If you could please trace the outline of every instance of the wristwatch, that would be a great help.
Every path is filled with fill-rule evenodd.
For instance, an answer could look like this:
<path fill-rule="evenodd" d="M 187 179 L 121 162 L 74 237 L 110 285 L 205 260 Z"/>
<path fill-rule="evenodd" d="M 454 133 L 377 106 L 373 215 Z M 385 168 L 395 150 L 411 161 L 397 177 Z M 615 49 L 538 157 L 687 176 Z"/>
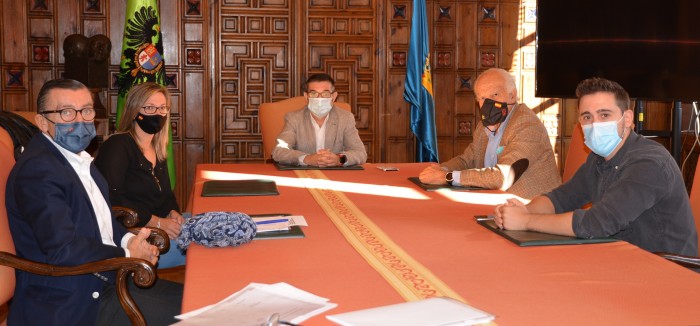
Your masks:
<path fill-rule="evenodd" d="M 340 164 L 343 165 L 347 162 L 347 158 L 346 155 L 345 155 L 341 153 L 338 154 Z"/>
<path fill-rule="evenodd" d="M 445 175 L 445 180 L 447 184 L 452 184 L 453 180 L 453 172 L 447 172 Z"/>

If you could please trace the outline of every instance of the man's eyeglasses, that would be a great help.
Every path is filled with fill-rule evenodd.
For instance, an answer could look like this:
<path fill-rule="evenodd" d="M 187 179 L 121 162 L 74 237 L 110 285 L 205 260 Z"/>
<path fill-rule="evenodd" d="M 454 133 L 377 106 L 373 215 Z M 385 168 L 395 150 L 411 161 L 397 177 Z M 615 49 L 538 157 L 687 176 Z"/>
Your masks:
<path fill-rule="evenodd" d="M 74 121 L 77 116 L 78 111 L 81 115 L 84 121 L 93 121 L 96 115 L 96 112 L 94 108 L 85 108 L 78 110 L 71 108 L 64 108 L 66 109 L 54 110 L 49 110 L 40 112 L 40 114 L 59 113 L 61 118 L 65 122 L 69 122 Z"/>
<path fill-rule="evenodd" d="M 154 106 L 143 106 L 142 108 L 146 114 L 152 114 L 156 113 L 156 111 L 161 114 L 167 114 L 169 111 L 169 106 L 165 105 L 163 106 L 158 107 Z"/>
<path fill-rule="evenodd" d="M 331 92 L 329 91 L 319 92 L 321 93 L 314 91 L 309 91 L 311 92 L 307 92 L 308 96 L 308 97 L 313 98 L 320 98 L 318 97 L 325 98 L 331 98 L 333 93 L 336 91 Z"/>

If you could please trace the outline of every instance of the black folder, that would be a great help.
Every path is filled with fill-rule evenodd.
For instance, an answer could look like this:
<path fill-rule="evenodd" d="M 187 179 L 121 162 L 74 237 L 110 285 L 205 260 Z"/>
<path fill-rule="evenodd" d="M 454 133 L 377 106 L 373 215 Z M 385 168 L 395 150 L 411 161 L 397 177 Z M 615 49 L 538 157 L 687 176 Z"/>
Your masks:
<path fill-rule="evenodd" d="M 295 225 L 290 227 L 289 230 L 277 231 L 273 231 L 267 232 L 257 233 L 253 240 L 279 239 L 292 238 L 303 238 L 306 236 L 300 226 Z M 249 215 L 251 218 L 258 217 L 285 216 L 288 216 L 292 214 L 284 213 L 273 213 L 271 214 L 263 214 Z"/>
<path fill-rule="evenodd" d="M 268 232 L 256 233 L 256 236 L 252 239 L 255 240 L 279 239 L 292 238 L 303 238 L 306 236 L 300 226 L 295 226 L 290 227 L 288 231 L 272 231 Z"/>
<path fill-rule="evenodd" d="M 474 186 L 455 186 L 446 184 L 436 185 L 429 184 L 425 184 L 420 181 L 418 177 L 409 177 L 408 180 L 414 183 L 426 191 L 434 191 L 438 189 L 449 189 L 458 191 L 461 190 L 482 190 L 486 188 Z"/>
<path fill-rule="evenodd" d="M 522 247 L 535 246 L 558 245 L 584 244 L 597 243 L 604 243 L 617 241 L 617 239 L 611 238 L 593 238 L 587 239 L 568 236 L 557 235 L 530 231 L 524 231 L 502 230 L 498 228 L 493 220 L 489 219 L 481 219 L 477 217 L 477 223 Z"/>
<path fill-rule="evenodd" d="M 339 166 L 326 167 L 308 166 L 297 165 L 278 163 L 280 162 L 274 162 L 274 163 L 278 170 L 364 170 L 364 167 L 361 165 Z"/>
<path fill-rule="evenodd" d="M 257 196 L 280 195 L 276 185 L 276 184 L 273 180 L 257 179 L 253 179 L 249 180 L 210 180 L 204 182 L 201 196 L 206 197 L 244 196 Z"/>

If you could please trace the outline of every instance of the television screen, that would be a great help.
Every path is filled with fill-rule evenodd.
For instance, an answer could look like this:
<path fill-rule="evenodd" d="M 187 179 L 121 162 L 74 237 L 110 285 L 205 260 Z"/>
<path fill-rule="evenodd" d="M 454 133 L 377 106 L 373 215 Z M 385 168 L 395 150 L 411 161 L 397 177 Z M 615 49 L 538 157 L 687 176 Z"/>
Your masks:
<path fill-rule="evenodd" d="M 639 0 L 537 0 L 536 97 L 574 98 L 577 83 L 589 77 L 598 76 L 617 81 L 628 91 L 633 98 L 655 100 L 694 101 L 700 99 L 700 0 L 677 0 L 661 1 Z"/>

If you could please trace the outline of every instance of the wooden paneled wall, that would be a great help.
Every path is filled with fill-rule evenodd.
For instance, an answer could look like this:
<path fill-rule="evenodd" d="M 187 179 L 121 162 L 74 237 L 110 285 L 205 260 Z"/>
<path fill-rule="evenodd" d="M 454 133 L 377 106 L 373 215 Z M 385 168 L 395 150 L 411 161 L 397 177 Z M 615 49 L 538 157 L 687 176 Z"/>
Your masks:
<path fill-rule="evenodd" d="M 160 10 L 168 84 L 173 96 L 172 121 L 177 177 L 176 194 L 183 205 L 192 186 L 196 163 L 263 162 L 262 145 L 257 113 L 260 103 L 301 95 L 302 81 L 312 73 L 327 72 L 335 78 L 340 101 L 351 103 L 361 137 L 367 148 L 370 162 L 411 162 L 414 157 L 414 140 L 409 127 L 410 112 L 403 95 L 412 8 L 412 0 L 160 0 Z M 470 143 L 479 116 L 472 84 L 479 72 L 492 67 L 502 67 L 516 76 L 521 100 L 538 113 L 548 129 L 557 157 L 563 159 L 576 117 L 576 101 L 534 98 L 536 0 L 427 0 L 440 160 L 446 160 L 461 152 Z M 78 33 L 86 35 L 105 34 L 112 40 L 110 72 L 113 86 L 120 58 L 126 0 L 0 0 L 0 69 L 0 106 L 3 110 L 34 111 L 36 94 L 44 82 L 62 75 L 64 64 L 62 44 L 67 35 Z M 647 104 L 648 129 L 667 130 L 670 124 L 670 105 Z M 112 123 L 115 116 L 117 89 L 112 86 L 98 93 Z"/>

